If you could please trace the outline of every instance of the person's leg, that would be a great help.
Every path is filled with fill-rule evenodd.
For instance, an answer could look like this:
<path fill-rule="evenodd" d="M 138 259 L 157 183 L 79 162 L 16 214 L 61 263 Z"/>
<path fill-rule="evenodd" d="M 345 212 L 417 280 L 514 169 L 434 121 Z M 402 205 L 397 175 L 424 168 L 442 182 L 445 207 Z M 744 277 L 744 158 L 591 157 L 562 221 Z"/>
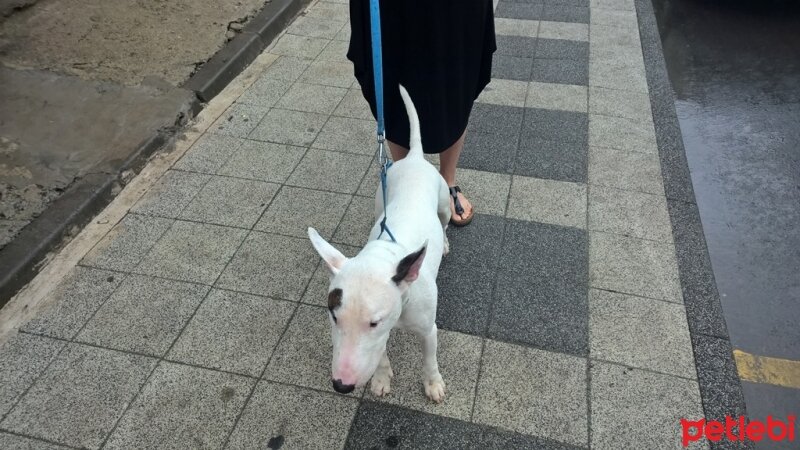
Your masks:
<path fill-rule="evenodd" d="M 392 142 L 387 139 L 386 142 L 388 145 L 390 154 L 391 154 L 392 161 L 398 161 L 406 157 L 409 151 L 410 150 L 406 148 Z"/>
<path fill-rule="evenodd" d="M 456 186 L 456 168 L 464 143 L 466 130 L 454 144 L 439 155 L 440 159 L 440 172 L 447 183 L 448 187 Z M 451 203 L 452 217 L 458 221 L 462 221 L 471 217 L 473 213 L 473 208 L 470 202 L 466 199 L 462 193 L 458 193 L 459 200 L 464 210 L 463 215 L 456 215 L 455 208 L 451 198 Z"/>

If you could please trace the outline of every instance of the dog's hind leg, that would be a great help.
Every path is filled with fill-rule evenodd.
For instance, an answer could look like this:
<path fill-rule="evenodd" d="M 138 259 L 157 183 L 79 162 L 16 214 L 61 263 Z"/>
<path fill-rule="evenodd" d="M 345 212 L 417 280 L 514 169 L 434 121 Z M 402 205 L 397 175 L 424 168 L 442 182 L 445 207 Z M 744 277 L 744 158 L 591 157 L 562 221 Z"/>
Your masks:
<path fill-rule="evenodd" d="M 380 362 L 373 376 L 370 385 L 370 389 L 373 394 L 378 397 L 382 397 L 390 393 L 390 389 L 391 379 L 394 375 L 385 349 Z"/>
<path fill-rule="evenodd" d="M 438 338 L 438 330 L 435 324 L 427 335 L 420 336 L 423 347 L 423 381 L 425 392 L 428 398 L 437 403 L 441 403 L 444 399 L 445 395 L 445 384 L 439 371 L 437 356 Z"/>
<path fill-rule="evenodd" d="M 450 196 L 448 187 L 443 177 L 440 184 L 438 198 L 437 215 L 442 225 L 444 238 L 443 244 L 443 255 L 446 256 L 449 252 L 449 241 L 446 232 L 448 225 L 450 221 L 452 212 L 450 208 Z"/>

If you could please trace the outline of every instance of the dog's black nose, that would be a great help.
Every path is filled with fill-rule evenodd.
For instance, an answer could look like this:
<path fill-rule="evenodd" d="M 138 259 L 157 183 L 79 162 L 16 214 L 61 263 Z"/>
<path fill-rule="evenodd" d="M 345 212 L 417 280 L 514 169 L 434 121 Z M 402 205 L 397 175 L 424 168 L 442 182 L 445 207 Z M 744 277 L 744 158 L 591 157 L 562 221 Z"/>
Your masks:
<path fill-rule="evenodd" d="M 340 379 L 333 379 L 332 382 L 334 390 L 339 393 L 346 394 L 351 392 L 355 389 L 355 385 L 346 385 L 342 383 Z"/>

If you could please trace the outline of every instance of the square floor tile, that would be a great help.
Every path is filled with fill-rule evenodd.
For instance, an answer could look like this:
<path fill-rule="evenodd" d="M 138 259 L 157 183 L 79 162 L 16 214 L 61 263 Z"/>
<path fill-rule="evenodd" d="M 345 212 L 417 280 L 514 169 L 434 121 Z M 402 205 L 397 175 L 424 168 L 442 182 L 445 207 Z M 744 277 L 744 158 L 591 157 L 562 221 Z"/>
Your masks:
<path fill-rule="evenodd" d="M 533 38 L 537 38 L 538 32 L 539 22 L 535 20 L 516 19 L 496 17 L 494 22 L 496 35 L 509 35 L 524 36 Z"/>
<path fill-rule="evenodd" d="M 77 337 L 76 340 L 104 347 L 162 357 L 175 340 L 207 293 L 209 287 L 186 283 L 141 276 L 132 276 L 123 281 L 117 290 L 97 312 Z"/>
<path fill-rule="evenodd" d="M 662 242 L 673 242 L 672 229 L 665 197 L 638 192 L 621 190 L 599 186 L 592 186 L 589 190 L 589 226 L 591 230 L 625 235 L 637 238 L 654 240 Z"/>
<path fill-rule="evenodd" d="M 320 2 L 313 5 L 305 14 L 309 17 L 328 20 L 345 22 L 349 17 L 349 10 L 348 5 L 344 4 L 329 2 Z"/>
<path fill-rule="evenodd" d="M 297 111 L 302 111 L 321 114 L 331 114 L 346 93 L 346 89 L 300 82 L 296 82 L 278 102 L 276 106 L 280 108 Z M 311 69 L 312 65 L 306 72 L 307 74 Z"/>
<path fill-rule="evenodd" d="M 292 81 L 296 81 L 308 67 L 312 61 L 311 59 L 288 56 L 280 56 L 268 67 L 264 71 L 262 77 Z M 292 37 L 291 39 L 296 39 L 296 37 Z"/>
<path fill-rule="evenodd" d="M 530 3 L 521 3 L 501 1 L 498 4 L 495 11 L 495 16 L 501 18 L 523 19 L 530 20 L 542 19 L 543 4 L 538 2 Z"/>
<path fill-rule="evenodd" d="M 605 291 L 592 289 L 589 296 L 590 318 L 590 353 L 592 357 L 629 366 L 690 378 L 696 378 L 692 345 L 686 318 L 686 313 L 682 305 Z"/>
<path fill-rule="evenodd" d="M 470 130 L 467 134 L 463 150 L 458 164 L 459 168 L 470 169 L 501 173 L 512 173 L 514 165 L 514 158 L 516 154 L 519 136 L 515 134 L 495 134 L 475 132 Z"/>
<path fill-rule="evenodd" d="M 285 32 L 296 35 L 316 38 L 333 39 L 336 35 L 345 25 L 345 21 L 338 21 L 327 18 L 311 17 L 302 15 L 295 18 Z"/>
<path fill-rule="evenodd" d="M 624 28 L 638 28 L 638 20 L 635 11 L 614 10 L 608 9 L 596 8 L 591 11 L 591 15 L 590 19 L 592 24 L 621 27 Z"/>
<path fill-rule="evenodd" d="M 271 443 L 275 443 L 272 447 L 283 445 L 287 448 L 308 449 L 319 449 L 342 448 L 358 406 L 357 400 L 336 394 L 328 394 L 307 389 L 262 381 L 258 385 L 230 439 L 227 449 L 243 449 L 260 448 Z"/>
<path fill-rule="evenodd" d="M 620 10 L 625 11 L 635 11 L 634 0 L 591 0 L 590 6 L 594 9 L 594 8 L 601 9 Z"/>
<path fill-rule="evenodd" d="M 201 174 L 172 170 L 168 170 L 131 209 L 133 213 L 175 218 L 209 180 L 210 176 Z"/>
<path fill-rule="evenodd" d="M 613 89 L 626 90 L 635 92 L 648 93 L 648 89 L 644 67 L 638 66 L 633 67 L 623 66 L 608 61 L 603 59 L 590 59 L 589 65 L 590 81 L 590 85 Z"/>
<path fill-rule="evenodd" d="M 334 40 L 348 42 L 348 44 L 351 39 L 351 26 L 348 21 L 343 28 L 338 32 L 334 38 Z"/>
<path fill-rule="evenodd" d="M 392 379 L 390 395 L 379 399 L 369 391 L 365 394 L 374 400 L 390 403 L 439 415 L 469 420 L 472 410 L 480 363 L 483 341 L 480 337 L 448 331 L 440 330 L 438 334 L 438 347 L 437 356 L 441 373 L 446 386 L 446 398 L 442 404 L 433 403 L 426 397 L 423 384 L 422 357 L 422 350 L 418 337 L 412 333 L 395 331 L 390 340 L 387 351 L 395 375 Z"/>
<path fill-rule="evenodd" d="M 246 104 L 255 105 L 268 108 L 274 106 L 277 102 L 289 89 L 294 81 L 268 76 L 263 76 L 250 85 L 245 91 L 236 101 L 240 104 Z"/>
<path fill-rule="evenodd" d="M 376 222 L 375 199 L 367 197 L 355 196 L 349 205 L 332 239 L 333 242 L 344 244 L 357 247 L 362 247 L 366 244 L 372 229 Z"/>
<path fill-rule="evenodd" d="M 21 327 L 22 331 L 67 339 L 72 339 L 101 305 L 109 298 L 125 276 L 122 274 L 78 266 L 73 269 L 58 285 L 41 306 L 40 311 L 35 317 Z"/>
<path fill-rule="evenodd" d="M 247 234 L 247 230 L 190 222 L 176 221 L 171 229 L 167 231 L 135 270 L 139 273 L 200 283 L 212 284 L 216 279 Z"/>
<path fill-rule="evenodd" d="M 481 133 L 498 134 L 518 136 L 523 117 L 524 108 L 498 105 L 476 103 L 473 107 L 468 126 L 468 131 Z"/>
<path fill-rule="evenodd" d="M 205 134 L 199 138 L 175 165 L 175 169 L 183 170 L 192 172 L 211 173 L 215 173 L 239 147 L 243 141 L 241 138 L 230 136 L 214 134 Z"/>
<path fill-rule="evenodd" d="M 590 282 L 592 287 L 680 303 L 682 302 L 682 294 L 673 244 L 642 240 L 624 236 L 595 232 L 590 232 Z"/>
<path fill-rule="evenodd" d="M 588 292 L 587 242 L 585 232 L 581 230 L 531 222 L 509 221 L 501 254 L 494 298 L 494 312 L 489 328 L 488 337 L 524 344 L 555 351 L 583 356 L 588 353 Z"/>
<path fill-rule="evenodd" d="M 76 344 L 69 344 L 3 421 L 3 429 L 76 447 L 98 449 L 156 364 L 156 359 Z"/>
<path fill-rule="evenodd" d="M 524 36 L 517 36 L 497 35 L 496 37 L 497 55 L 503 55 L 521 57 L 534 57 L 536 51 L 537 39 L 532 37 Z"/>
<path fill-rule="evenodd" d="M 609 49 L 615 47 L 637 47 L 641 50 L 641 44 L 638 27 L 628 27 L 608 26 L 597 24 L 593 24 L 591 28 L 591 42 L 601 48 L 605 48 Z"/>
<path fill-rule="evenodd" d="M 250 133 L 259 123 L 269 110 L 269 106 L 256 105 L 240 103 L 234 103 L 226 112 L 222 114 L 210 128 L 210 132 L 243 138 L 247 137 Z"/>
<path fill-rule="evenodd" d="M 493 78 L 480 95 L 476 101 L 481 103 L 485 103 L 509 106 L 521 107 L 525 106 L 525 102 L 528 85 L 527 81 L 496 79 Z"/>
<path fill-rule="evenodd" d="M 578 142 L 586 145 L 588 133 L 588 119 L 586 114 L 577 112 L 544 109 L 526 108 L 521 142 L 529 139 L 562 142 Z"/>
<path fill-rule="evenodd" d="M 480 214 L 476 215 L 469 227 L 458 228 L 452 227 L 448 228 L 447 233 L 450 244 L 450 252 L 442 261 L 437 282 L 439 293 L 437 312 L 437 323 L 440 328 L 478 335 L 484 335 L 488 326 L 489 316 L 486 312 L 492 308 L 494 284 L 499 263 L 505 225 L 505 220 L 499 217 Z"/>
<path fill-rule="evenodd" d="M 514 174 L 544 179 L 582 183 L 587 182 L 587 146 L 585 142 L 546 141 L 527 136 L 521 140 L 519 151 L 516 158 Z"/>
<path fill-rule="evenodd" d="M 482 361 L 482 369 L 476 397 L 474 418 L 476 422 L 577 445 L 586 445 L 588 439 L 586 359 L 487 340 Z"/>
<path fill-rule="evenodd" d="M 644 123 L 623 118 L 589 114 L 589 145 L 645 153 L 657 154 L 658 150 L 653 123 Z"/>
<path fill-rule="evenodd" d="M 320 54 L 317 59 L 327 61 L 333 61 L 345 63 L 350 63 L 346 56 L 350 42 L 336 41 L 330 41 Z"/>
<path fill-rule="evenodd" d="M 284 186 L 254 228 L 261 231 L 294 236 L 302 238 L 308 238 L 308 228 L 313 226 L 324 238 L 329 239 L 344 215 L 350 201 L 351 195 Z"/>
<path fill-rule="evenodd" d="M 333 116 L 347 117 L 371 121 L 375 119 L 370 109 L 370 105 L 364 98 L 361 90 L 357 89 L 350 89 L 334 111 Z"/>
<path fill-rule="evenodd" d="M 505 215 L 511 181 L 511 175 L 505 174 L 467 169 L 459 169 L 457 172 L 457 182 L 474 207 L 476 212 L 501 216 Z"/>
<path fill-rule="evenodd" d="M 529 108 L 541 108 L 545 109 L 583 112 L 587 112 L 587 87 L 585 86 L 550 83 L 530 82 L 525 106 Z"/>
<path fill-rule="evenodd" d="M 518 176 L 514 176 L 512 180 L 507 216 L 511 218 L 570 227 L 586 229 L 586 221 L 587 187 L 583 184 Z"/>
<path fill-rule="evenodd" d="M 247 140 L 219 171 L 219 175 L 253 179 L 270 182 L 279 183 L 284 183 L 305 154 L 306 149 L 302 147 L 265 142 Z"/>
<path fill-rule="evenodd" d="M 596 147 L 590 147 L 589 152 L 588 178 L 591 185 L 599 185 L 634 191 L 638 191 L 663 196 L 664 190 L 661 174 L 659 155 L 648 154 Z"/>
<path fill-rule="evenodd" d="M 316 58 L 330 41 L 327 39 L 301 36 L 290 34 L 284 34 L 268 52 L 278 55 L 287 56 L 298 58 L 306 58 L 311 59 Z"/>
<path fill-rule="evenodd" d="M 530 79 L 534 81 L 546 83 L 554 83 L 572 85 L 588 85 L 589 73 L 588 61 L 564 59 L 542 59 L 538 58 L 533 60 L 533 64 L 532 73 Z"/>
<path fill-rule="evenodd" d="M 217 283 L 219 287 L 287 300 L 299 300 L 319 260 L 317 255 L 307 239 L 294 238 L 257 232 L 252 232 L 235 255 Z"/>
<path fill-rule="evenodd" d="M 540 23 L 538 38 L 558 40 L 585 41 L 589 41 L 589 26 L 583 23 L 572 23 L 560 21 L 542 21 Z"/>
<path fill-rule="evenodd" d="M 561 4 L 556 4 L 548 2 L 544 6 L 540 18 L 542 21 L 565 22 L 589 23 L 589 19 L 590 15 L 588 7 L 567 5 Z"/>
<path fill-rule="evenodd" d="M 164 362 L 157 369 L 127 413 L 120 421 L 117 428 L 110 438 L 105 449 L 134 448 L 220 448 L 233 427 L 235 421 L 252 389 L 255 380 L 220 372 Z"/>
<path fill-rule="evenodd" d="M 615 89 L 608 89 L 594 86 L 589 89 L 589 112 L 592 114 L 598 114 L 625 118 L 646 123 L 652 123 L 652 118 L 651 106 L 648 94 L 626 91 Z"/>
<path fill-rule="evenodd" d="M 354 76 L 352 63 L 333 61 L 317 60 L 307 69 L 300 79 L 301 82 L 306 83 L 337 87 L 340 88 L 350 88 L 356 80 Z"/>
<path fill-rule="evenodd" d="M 591 448 L 599 450 L 629 448 L 659 448 L 682 449 L 680 419 L 699 420 L 703 415 L 697 382 L 667 375 L 663 375 L 600 362 L 592 362 L 591 379 L 592 435 Z M 707 449 L 707 440 L 693 442 L 689 449 Z M 625 427 L 620 427 L 619 423 L 626 423 Z M 645 428 L 648 433 L 640 433 Z"/>
<path fill-rule="evenodd" d="M 327 115 L 308 112 L 294 111 L 282 109 L 272 109 L 264 118 L 257 128 L 255 128 L 250 136 L 251 139 L 301 146 L 310 146 L 328 118 Z"/>
<path fill-rule="evenodd" d="M 0 448 L 12 450 L 64 450 L 69 448 L 34 439 L 8 433 L 0 432 Z"/>
<path fill-rule="evenodd" d="M 215 289 L 209 295 L 194 315 L 167 357 L 172 360 L 256 377 L 260 376 L 281 336 L 296 305 L 293 303 L 229 291 Z"/>
<path fill-rule="evenodd" d="M 264 375 L 267 380 L 282 382 L 290 381 L 294 385 L 332 392 L 331 373 L 332 349 L 330 323 L 327 309 L 300 304 L 283 338 L 276 349 Z M 362 389 L 358 388 L 348 396 L 357 398 L 361 396 Z"/>
<path fill-rule="evenodd" d="M 8 413 L 20 397 L 35 381 L 48 365 L 58 354 L 65 344 L 63 341 L 26 334 L 20 333 L 13 336 L 0 347 L 0 379 L 4 380 L 0 388 L 0 418 Z"/>
<path fill-rule="evenodd" d="M 540 36 L 537 40 L 537 44 L 535 58 L 554 59 L 569 59 L 586 61 L 589 57 L 589 45 L 587 42 L 559 39 L 546 39 Z"/>
<path fill-rule="evenodd" d="M 320 133 L 314 142 L 313 147 L 321 149 L 360 154 L 371 156 L 376 152 L 376 130 L 374 121 L 356 119 L 339 117 L 331 117 L 325 125 Z"/>
<path fill-rule="evenodd" d="M 519 57 L 503 55 L 495 55 L 492 60 L 492 79 L 499 79 L 529 81 L 531 78 L 531 71 L 533 62 L 532 58 L 526 57 Z"/>
<path fill-rule="evenodd" d="M 279 188 L 280 185 L 253 180 L 215 176 L 206 185 L 181 214 L 180 219 L 235 227 L 250 228 L 259 218 Z"/>
<path fill-rule="evenodd" d="M 352 194 L 356 192 L 371 161 L 371 157 L 363 155 L 350 154 L 312 149 L 310 148 L 286 183 L 291 185 L 315 189 Z"/>

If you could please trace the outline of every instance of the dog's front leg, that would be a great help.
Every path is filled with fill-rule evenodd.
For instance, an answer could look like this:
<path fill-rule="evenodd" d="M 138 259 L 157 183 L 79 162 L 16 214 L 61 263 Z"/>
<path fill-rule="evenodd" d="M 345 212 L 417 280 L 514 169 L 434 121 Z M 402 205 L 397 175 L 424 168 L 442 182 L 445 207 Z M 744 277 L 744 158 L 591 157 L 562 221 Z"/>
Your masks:
<path fill-rule="evenodd" d="M 445 384 L 439 371 L 437 356 L 438 339 L 437 335 L 438 331 L 435 323 L 430 332 L 426 335 L 420 335 L 422 341 L 423 349 L 423 374 L 424 378 L 423 382 L 426 395 L 432 400 L 437 403 L 441 403 L 444 399 L 445 395 Z"/>
<path fill-rule="evenodd" d="M 394 375 L 385 349 L 380 362 L 372 378 L 370 386 L 371 392 L 378 397 L 382 397 L 390 393 L 390 389 L 391 379 Z"/>

